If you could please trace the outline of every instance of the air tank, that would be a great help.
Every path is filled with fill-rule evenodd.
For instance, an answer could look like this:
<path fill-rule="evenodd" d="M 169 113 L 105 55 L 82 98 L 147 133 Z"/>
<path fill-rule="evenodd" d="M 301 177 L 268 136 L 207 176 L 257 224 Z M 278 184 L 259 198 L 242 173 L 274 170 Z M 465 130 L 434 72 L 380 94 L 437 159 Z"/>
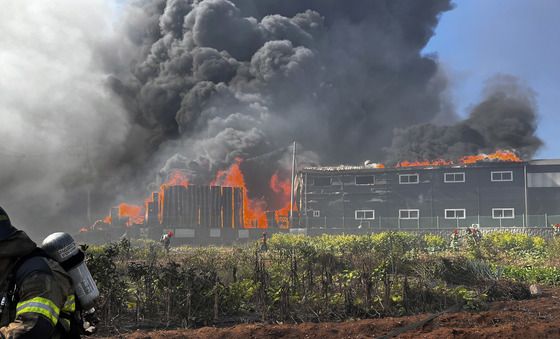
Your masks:
<path fill-rule="evenodd" d="M 99 296 L 99 291 L 93 278 L 84 260 L 86 255 L 79 249 L 71 235 L 63 232 L 58 232 L 52 234 L 45 238 L 41 246 L 44 251 L 55 260 L 64 268 L 71 278 L 76 295 L 82 309 L 87 310 L 93 307 L 94 302 Z"/>

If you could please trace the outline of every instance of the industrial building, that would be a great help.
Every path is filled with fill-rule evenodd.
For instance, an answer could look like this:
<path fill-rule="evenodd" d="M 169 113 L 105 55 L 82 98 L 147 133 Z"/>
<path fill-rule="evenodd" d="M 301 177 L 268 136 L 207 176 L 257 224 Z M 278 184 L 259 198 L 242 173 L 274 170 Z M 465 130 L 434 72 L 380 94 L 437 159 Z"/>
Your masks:
<path fill-rule="evenodd" d="M 553 223 L 560 223 L 560 160 L 537 160 L 525 162 L 484 161 L 472 164 L 413 167 L 377 168 L 371 165 L 305 168 L 298 173 L 297 188 L 297 204 L 301 214 L 298 227 L 312 229 L 358 229 L 375 230 L 398 229 L 445 229 L 470 226 L 475 223 L 483 227 L 546 227 Z"/>
<path fill-rule="evenodd" d="M 435 163 L 429 166 L 403 165 L 392 168 L 384 168 L 376 165 L 317 167 L 302 168 L 297 174 L 295 180 L 295 209 L 292 217 L 278 215 L 278 211 L 265 211 L 268 229 L 248 228 L 244 216 L 246 205 L 244 187 L 185 185 L 162 185 L 160 191 L 154 192 L 146 203 L 144 224 L 126 228 L 128 236 L 158 239 L 163 232 L 173 231 L 176 239 L 173 243 L 212 244 L 226 244 L 260 238 L 263 233 L 294 233 L 311 235 L 344 233 L 357 234 L 394 230 L 449 233 L 454 229 L 478 225 L 483 229 L 509 228 L 513 231 L 525 231 L 545 235 L 550 233 L 550 224 L 560 224 L 560 160 L 535 160 L 531 161 L 484 161 L 468 164 Z M 128 217 L 120 217 L 118 208 L 112 208 L 110 216 L 112 228 L 105 229 L 103 242 L 122 237 L 122 227 L 129 224 Z M 82 237 L 96 238 L 94 233 L 84 233 Z"/>

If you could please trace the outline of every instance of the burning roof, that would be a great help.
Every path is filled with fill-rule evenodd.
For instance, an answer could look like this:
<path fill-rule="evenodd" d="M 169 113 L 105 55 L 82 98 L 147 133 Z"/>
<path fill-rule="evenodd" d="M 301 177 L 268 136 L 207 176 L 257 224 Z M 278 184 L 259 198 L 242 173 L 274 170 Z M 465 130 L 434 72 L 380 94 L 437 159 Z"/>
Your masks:
<path fill-rule="evenodd" d="M 402 161 L 398 163 L 393 167 L 387 168 L 390 170 L 394 170 L 410 168 L 423 168 L 446 167 L 463 167 L 468 166 L 501 163 L 522 163 L 523 161 L 515 152 L 506 150 L 500 150 L 490 154 L 483 154 L 464 156 L 456 160 L 447 160 L 443 159 L 414 161 Z M 371 163 L 367 162 L 364 165 L 358 166 L 343 165 L 318 167 L 307 167 L 302 170 L 304 171 L 336 172 L 353 171 L 376 170 L 387 169 L 384 164 Z"/>

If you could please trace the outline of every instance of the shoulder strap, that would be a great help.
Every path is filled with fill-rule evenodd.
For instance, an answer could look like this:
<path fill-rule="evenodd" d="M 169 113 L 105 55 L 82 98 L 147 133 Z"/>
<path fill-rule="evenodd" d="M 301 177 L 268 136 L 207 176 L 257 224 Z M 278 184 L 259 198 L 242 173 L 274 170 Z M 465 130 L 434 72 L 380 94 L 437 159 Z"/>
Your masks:
<path fill-rule="evenodd" d="M 19 259 L 13 269 L 12 284 L 19 286 L 24 279 L 30 274 L 35 272 L 39 272 L 47 274 L 53 274 L 47 261 L 50 258 L 46 252 L 39 248 L 36 248 L 35 250 Z"/>

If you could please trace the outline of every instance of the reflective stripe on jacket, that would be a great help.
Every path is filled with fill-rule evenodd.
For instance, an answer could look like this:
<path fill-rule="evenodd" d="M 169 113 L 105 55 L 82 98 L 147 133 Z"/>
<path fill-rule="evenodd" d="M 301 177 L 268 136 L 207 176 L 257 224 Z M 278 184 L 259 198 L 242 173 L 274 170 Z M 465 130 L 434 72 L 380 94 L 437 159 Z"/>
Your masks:
<path fill-rule="evenodd" d="M 61 328 L 56 326 L 59 322 L 63 329 L 68 331 L 70 327 L 69 316 L 63 317 L 64 314 L 71 315 L 76 309 L 74 294 L 70 279 L 66 272 L 61 268 L 59 264 L 49 259 L 44 259 L 51 272 L 40 271 L 31 273 L 24 278 L 17 287 L 17 297 L 18 303 L 10 306 L 15 309 L 15 318 L 6 326 L 0 328 L 0 334 L 7 338 L 60 338 L 63 334 Z"/>

